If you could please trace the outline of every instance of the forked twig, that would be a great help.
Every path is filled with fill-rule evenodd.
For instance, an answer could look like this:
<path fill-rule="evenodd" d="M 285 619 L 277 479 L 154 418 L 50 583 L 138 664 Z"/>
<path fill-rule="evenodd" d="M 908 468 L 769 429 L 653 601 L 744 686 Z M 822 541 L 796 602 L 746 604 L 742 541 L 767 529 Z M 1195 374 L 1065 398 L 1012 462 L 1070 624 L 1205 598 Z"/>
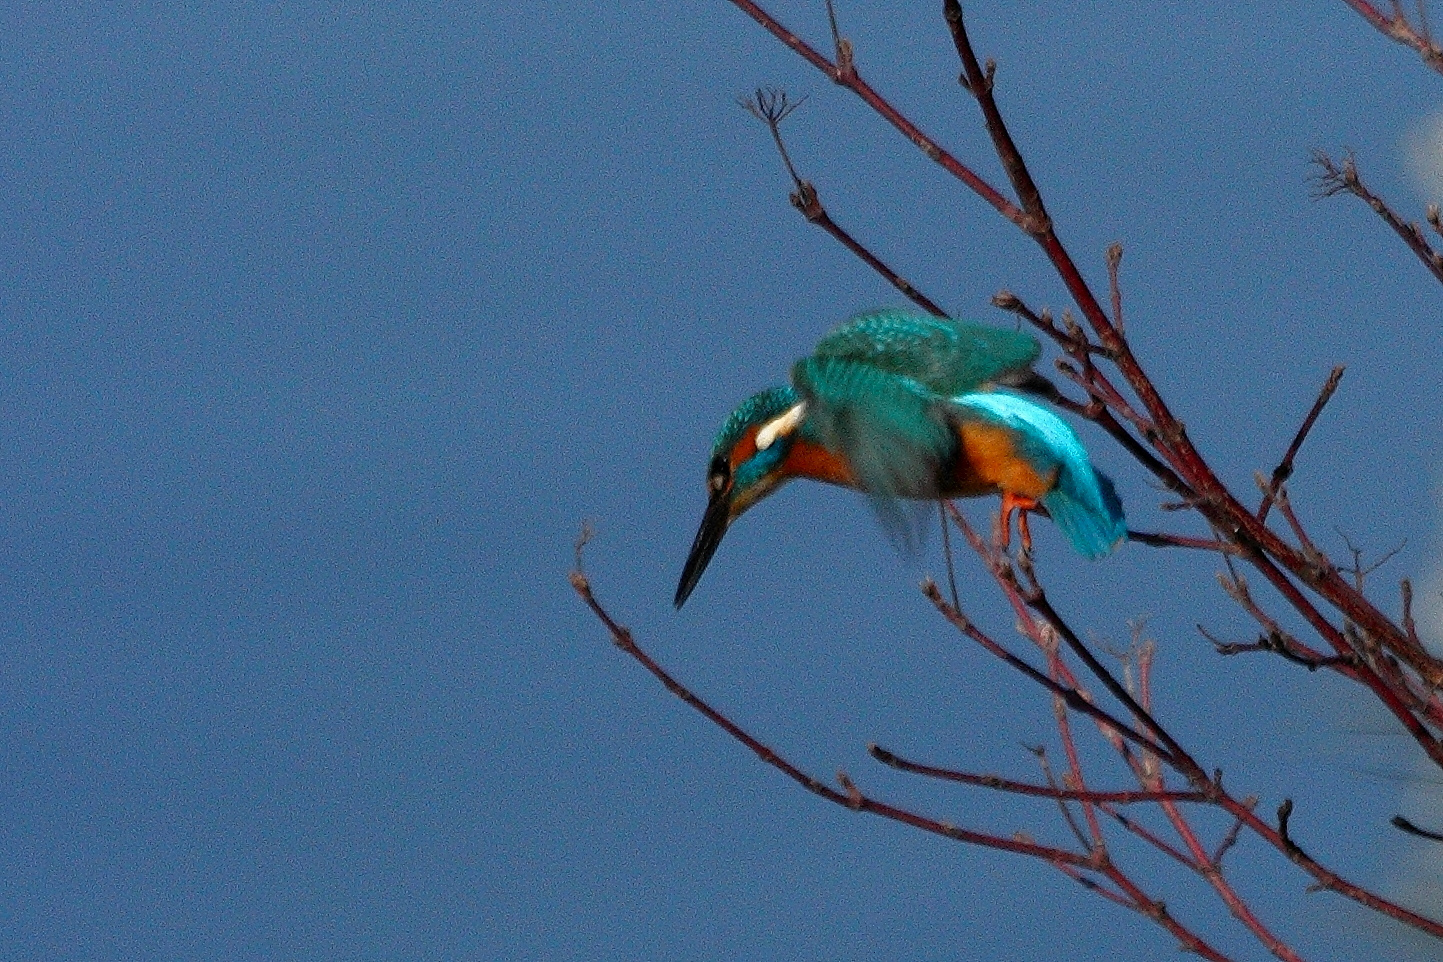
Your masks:
<path fill-rule="evenodd" d="M 813 184 L 800 176 L 791 160 L 780 131 L 780 124 L 805 101 L 791 100 L 785 91 L 778 88 L 758 88 L 752 96 L 738 100 L 742 107 L 767 126 L 795 188 L 789 195 L 790 202 L 808 221 L 826 231 L 914 303 L 934 316 L 946 316 L 946 312 L 933 301 L 874 254 L 833 219 L 823 205 Z"/>
<path fill-rule="evenodd" d="M 1364 185 L 1358 173 L 1355 158 L 1349 152 L 1339 164 L 1323 151 L 1314 151 L 1312 160 L 1321 171 L 1316 178 L 1318 185 L 1315 196 L 1327 197 L 1342 193 L 1352 194 L 1365 202 L 1396 233 L 1437 280 L 1443 283 L 1443 256 L 1430 245 L 1422 229 L 1417 223 L 1405 221 L 1380 197 Z"/>

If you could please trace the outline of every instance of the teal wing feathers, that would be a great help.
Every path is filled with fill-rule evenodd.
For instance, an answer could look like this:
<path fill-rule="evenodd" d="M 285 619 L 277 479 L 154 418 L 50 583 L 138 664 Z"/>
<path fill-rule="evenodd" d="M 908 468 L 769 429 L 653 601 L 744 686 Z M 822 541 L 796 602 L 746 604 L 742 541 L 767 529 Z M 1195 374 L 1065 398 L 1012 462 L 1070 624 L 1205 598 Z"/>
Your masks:
<path fill-rule="evenodd" d="M 862 363 L 830 357 L 812 357 L 799 360 L 792 369 L 793 384 L 808 407 L 804 431 L 822 446 L 844 458 L 894 541 L 908 546 L 916 542 L 920 527 L 914 513 L 901 504 L 899 498 L 935 498 L 939 471 L 955 454 L 956 441 L 942 410 L 942 400 L 913 381 Z"/>
<path fill-rule="evenodd" d="M 1060 530 L 1080 553 L 1093 558 L 1107 555 L 1127 533 L 1122 507 L 1111 481 L 1095 469 L 1071 426 L 1046 409 L 1012 394 L 979 390 L 991 383 L 1012 380 L 1029 372 L 1041 349 L 1032 335 L 897 310 L 861 314 L 836 328 L 820 342 L 814 355 L 796 362 L 791 377 L 797 394 L 806 404 L 805 433 L 849 463 L 859 488 L 866 492 L 891 535 L 909 541 L 917 526 L 897 500 L 937 498 L 941 476 L 958 454 L 954 420 L 975 418 L 1008 427 L 1017 439 L 1018 451 L 1043 476 L 1056 475 L 1056 486 L 1041 500 Z"/>
<path fill-rule="evenodd" d="M 1077 551 L 1090 559 L 1106 556 L 1128 535 L 1122 505 L 1111 480 L 1093 466 L 1079 438 L 1066 422 L 1046 409 L 1017 396 L 1000 392 L 974 393 L 952 399 L 951 406 L 958 418 L 979 418 L 1014 430 L 1020 454 L 1043 475 L 1057 470 L 1056 487 L 1041 499 L 1056 525 Z"/>
<path fill-rule="evenodd" d="M 903 310 L 889 309 L 858 315 L 829 332 L 816 347 L 815 358 L 860 363 L 882 372 L 911 378 L 928 391 L 947 398 L 976 390 L 989 382 L 1004 380 L 1028 370 L 1040 354 L 1040 345 L 1036 338 L 1025 332 L 995 328 Z"/>

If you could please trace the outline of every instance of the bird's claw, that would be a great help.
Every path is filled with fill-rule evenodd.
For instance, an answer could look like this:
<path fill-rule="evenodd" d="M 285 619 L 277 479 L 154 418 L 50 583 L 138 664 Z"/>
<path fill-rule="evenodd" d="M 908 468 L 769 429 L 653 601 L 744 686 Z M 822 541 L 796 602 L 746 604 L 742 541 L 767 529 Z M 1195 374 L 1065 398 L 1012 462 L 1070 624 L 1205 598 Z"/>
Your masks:
<path fill-rule="evenodd" d="M 1000 550 L 1005 552 L 1009 549 L 1013 514 L 1017 514 L 1017 525 L 1022 555 L 1030 557 L 1032 550 L 1032 541 L 1029 522 L 1029 512 L 1038 506 L 1038 501 L 1006 491 L 1003 495 L 996 542 Z"/>

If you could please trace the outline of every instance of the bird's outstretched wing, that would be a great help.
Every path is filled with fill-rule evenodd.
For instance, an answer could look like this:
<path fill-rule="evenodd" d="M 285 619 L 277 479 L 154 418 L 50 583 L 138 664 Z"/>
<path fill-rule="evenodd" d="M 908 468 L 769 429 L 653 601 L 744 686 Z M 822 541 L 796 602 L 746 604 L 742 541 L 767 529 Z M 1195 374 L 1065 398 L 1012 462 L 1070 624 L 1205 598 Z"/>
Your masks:
<path fill-rule="evenodd" d="M 916 544 L 920 528 L 916 515 L 898 499 L 936 497 L 939 470 L 954 457 L 957 443 L 942 410 L 943 400 L 913 381 L 876 366 L 836 357 L 814 356 L 797 361 L 792 370 L 793 385 L 807 406 L 807 429 L 827 449 L 844 458 L 858 485 L 870 498 L 892 540 L 906 547 Z"/>
<path fill-rule="evenodd" d="M 1009 381 L 1025 374 L 1040 354 L 1040 345 L 1036 338 L 1025 332 L 995 328 L 904 310 L 888 309 L 858 315 L 833 329 L 819 342 L 813 357 L 866 365 L 884 373 L 910 378 L 929 391 L 942 396 L 953 396 L 977 390 L 988 382 Z"/>

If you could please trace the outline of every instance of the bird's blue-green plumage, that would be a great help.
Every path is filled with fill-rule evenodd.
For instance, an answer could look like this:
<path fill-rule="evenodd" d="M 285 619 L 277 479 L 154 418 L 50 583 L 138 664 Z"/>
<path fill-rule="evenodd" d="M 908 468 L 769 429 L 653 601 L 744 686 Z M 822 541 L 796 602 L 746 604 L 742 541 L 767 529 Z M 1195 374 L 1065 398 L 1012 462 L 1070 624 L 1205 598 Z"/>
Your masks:
<path fill-rule="evenodd" d="M 739 441 L 750 426 L 760 424 L 779 416 L 798 403 L 799 397 L 790 386 L 780 386 L 767 389 L 750 397 L 737 407 L 726 419 L 715 438 L 712 450 L 712 458 L 725 457 Z"/>
<path fill-rule="evenodd" d="M 1027 332 L 989 327 L 905 310 L 889 309 L 860 314 L 836 327 L 819 342 L 812 357 L 859 363 L 884 373 L 908 377 L 932 393 L 943 396 L 954 396 L 976 390 L 989 382 L 1005 381 L 1028 370 L 1040 354 L 1040 342 Z"/>
<path fill-rule="evenodd" d="M 884 310 L 856 316 L 825 335 L 813 354 L 792 366 L 792 387 L 774 387 L 746 399 L 725 421 L 714 442 L 708 478 L 709 504 L 679 581 L 674 603 L 680 608 L 692 592 L 732 521 L 795 474 L 855 485 L 867 494 L 892 535 L 909 541 L 916 528 L 898 501 L 976 494 L 1013 483 L 1001 480 L 1020 457 L 1046 490 L 1040 501 L 1077 551 L 1092 558 L 1106 555 L 1126 534 L 1121 505 L 1110 480 L 1095 470 L 1072 428 L 1045 408 L 1015 395 L 989 390 L 998 385 L 1015 385 L 1048 397 L 1049 383 L 1030 369 L 1041 349 L 1032 335 L 899 310 Z M 971 420 L 1003 429 L 1004 444 L 964 451 L 960 430 Z M 736 449 L 750 430 L 776 422 L 754 451 Z M 819 447 L 834 460 L 818 466 L 816 452 L 805 449 L 795 464 L 788 459 L 800 441 Z M 1003 493 L 1031 497 L 1038 488 L 1029 481 L 1022 490 Z M 1000 466 L 1005 473 L 978 474 Z M 776 421 L 795 407 L 794 417 Z"/>
<path fill-rule="evenodd" d="M 903 497 L 935 497 L 937 472 L 955 455 L 956 438 L 949 428 L 941 402 L 1028 371 L 1041 350 L 1036 338 L 1024 332 L 1000 329 L 905 310 L 889 309 L 860 314 L 837 326 L 821 340 L 812 356 L 798 361 L 792 369 L 793 385 L 808 404 L 807 425 L 825 446 L 844 455 L 862 488 L 876 499 Z"/>
<path fill-rule="evenodd" d="M 1056 485 L 1041 501 L 1074 548 L 1089 558 L 1105 556 L 1126 534 L 1121 505 L 1110 480 L 1095 470 L 1071 426 L 1042 406 L 1009 393 L 978 390 L 1029 370 L 1041 350 L 1036 339 L 1026 333 L 986 327 L 904 311 L 883 311 L 861 315 L 837 327 L 822 340 L 814 354 L 795 363 L 791 374 L 796 393 L 807 402 L 806 431 L 845 459 L 891 532 L 906 534 L 909 522 L 895 499 L 940 497 L 946 472 L 958 453 L 957 421 L 978 420 L 1003 427 L 1013 436 L 1018 452 L 1041 477 L 1056 476 Z"/>

